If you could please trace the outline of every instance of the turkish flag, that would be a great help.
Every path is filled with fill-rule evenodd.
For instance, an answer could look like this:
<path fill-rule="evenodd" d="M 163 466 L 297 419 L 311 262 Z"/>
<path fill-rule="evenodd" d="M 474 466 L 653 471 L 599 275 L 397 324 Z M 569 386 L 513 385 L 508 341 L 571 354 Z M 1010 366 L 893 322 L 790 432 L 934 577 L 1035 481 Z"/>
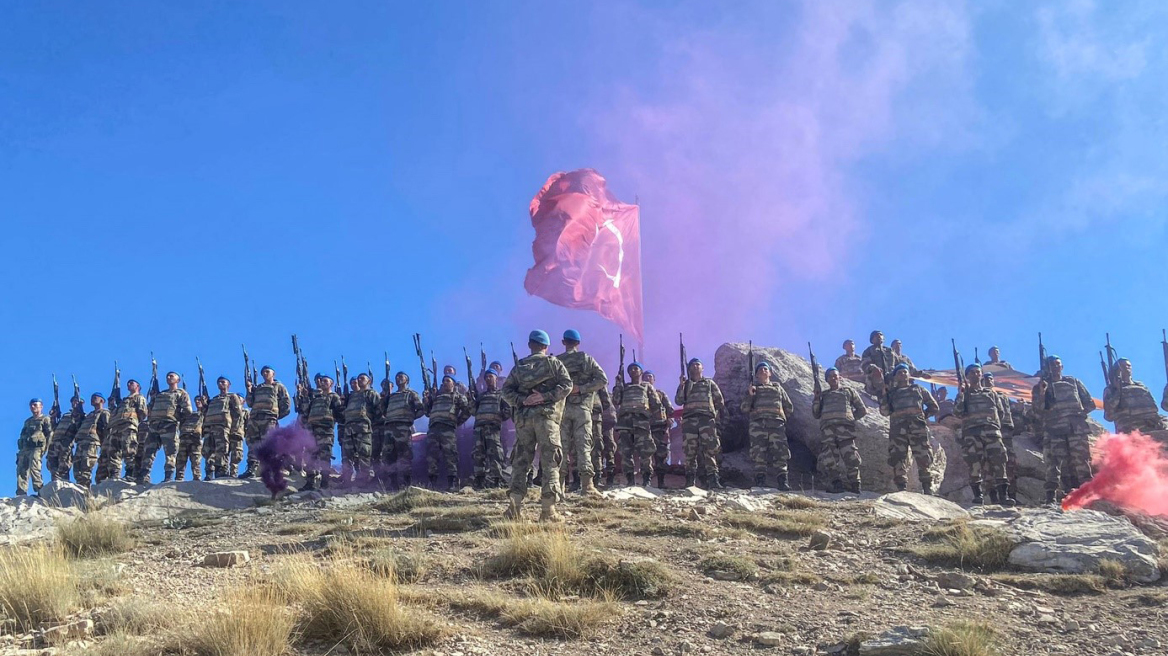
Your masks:
<path fill-rule="evenodd" d="M 641 281 L 639 206 L 618 201 L 607 189 L 605 179 L 593 169 L 554 173 L 533 199 L 530 206 L 531 221 L 536 233 L 532 247 L 535 263 L 527 272 L 524 285 L 527 292 L 564 307 L 593 310 L 630 333 L 639 342 L 643 342 L 642 287 Z"/>

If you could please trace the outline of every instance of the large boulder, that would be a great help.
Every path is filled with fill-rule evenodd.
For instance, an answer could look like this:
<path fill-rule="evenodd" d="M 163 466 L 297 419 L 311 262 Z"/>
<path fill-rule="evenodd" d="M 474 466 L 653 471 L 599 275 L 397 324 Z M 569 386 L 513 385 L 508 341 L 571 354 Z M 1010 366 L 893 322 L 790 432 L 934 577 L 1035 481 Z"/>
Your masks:
<path fill-rule="evenodd" d="M 39 497 L 49 505 L 61 508 L 87 508 L 90 501 L 89 492 L 83 487 L 65 480 L 59 479 L 45 484 L 38 493 Z"/>
<path fill-rule="evenodd" d="M 1010 553 L 1009 563 L 1025 570 L 1058 573 L 1091 573 L 1097 571 L 1102 560 L 1117 561 L 1125 565 L 1132 579 L 1141 583 L 1150 583 L 1159 580 L 1161 573 L 1157 564 L 1159 552 L 1157 544 L 1143 534 L 1126 519 L 1091 510 L 1083 510 L 1064 513 L 1041 509 L 1027 512 L 1006 525 L 1005 529 L 1018 544 Z"/>
<path fill-rule="evenodd" d="M 897 492 L 882 496 L 873 503 L 873 511 L 877 516 L 908 521 L 932 521 L 964 519 L 970 518 L 970 513 L 956 504 L 943 498 L 911 492 Z"/>
<path fill-rule="evenodd" d="M 0 499 L 0 545 L 8 545 L 51 536 L 55 531 L 57 524 L 64 519 L 80 515 L 82 511 L 77 508 L 64 508 L 51 505 L 40 498 L 25 496 Z"/>
<path fill-rule="evenodd" d="M 103 507 L 99 512 L 124 521 L 132 522 L 164 520 L 186 515 L 225 510 L 238 510 L 256 507 L 257 501 L 271 499 L 271 494 L 261 481 L 254 479 L 219 479 L 212 481 L 189 481 L 161 483 L 153 486 L 123 487 L 112 488 L 106 491 L 115 503 Z M 95 495 L 101 494 L 101 488 L 95 490 Z"/>
<path fill-rule="evenodd" d="M 814 389 L 810 362 L 798 355 L 779 349 L 754 346 L 755 363 L 764 360 L 771 365 L 773 374 L 791 398 L 795 410 L 787 425 L 787 435 L 792 451 L 791 474 L 792 486 L 823 489 L 832 481 L 817 467 L 822 436 L 818 423 L 811 415 L 811 403 Z M 738 407 L 746 394 L 749 376 L 748 344 L 728 343 L 719 347 L 715 355 L 715 378 L 725 397 L 729 416 L 722 428 L 723 449 L 729 452 L 748 448 L 747 419 Z M 869 412 L 858 424 L 857 444 L 862 461 L 861 476 L 864 489 L 882 492 L 895 491 L 888 459 L 888 420 L 879 414 L 878 402 L 857 383 L 846 381 L 842 383 L 859 390 Z M 954 452 L 947 454 L 935 435 L 931 441 L 934 456 L 933 477 L 935 485 L 944 479 L 947 461 L 958 455 Z M 910 471 L 909 482 L 910 490 L 920 490 L 914 466 Z M 820 363 L 821 371 L 828 365 Z"/>

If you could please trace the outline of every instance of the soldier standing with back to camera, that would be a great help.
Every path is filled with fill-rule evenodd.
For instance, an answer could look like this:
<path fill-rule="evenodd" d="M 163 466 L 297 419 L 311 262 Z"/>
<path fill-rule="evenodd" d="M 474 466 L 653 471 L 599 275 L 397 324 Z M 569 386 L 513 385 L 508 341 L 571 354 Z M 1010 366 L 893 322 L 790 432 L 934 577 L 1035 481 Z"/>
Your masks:
<path fill-rule="evenodd" d="M 608 377 L 595 359 L 579 349 L 581 338 L 579 331 L 570 328 L 564 332 L 562 342 L 565 352 L 554 357 L 563 363 L 573 381 L 573 388 L 566 399 L 561 426 L 561 444 L 564 451 L 564 457 L 560 467 L 561 485 L 566 481 L 570 470 L 575 469 L 574 479 L 569 490 L 578 490 L 585 495 L 598 495 L 594 485 L 591 452 L 593 448 L 592 421 L 592 410 L 596 392 L 608 385 Z"/>

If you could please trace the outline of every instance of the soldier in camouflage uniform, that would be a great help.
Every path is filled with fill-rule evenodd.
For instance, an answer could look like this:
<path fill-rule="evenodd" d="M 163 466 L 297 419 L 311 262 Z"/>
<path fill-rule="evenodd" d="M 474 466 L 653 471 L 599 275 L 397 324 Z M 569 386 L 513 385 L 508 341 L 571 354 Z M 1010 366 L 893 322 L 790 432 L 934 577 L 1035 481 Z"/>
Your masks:
<path fill-rule="evenodd" d="M 221 375 L 217 380 L 218 395 L 209 400 L 202 423 L 203 447 L 203 456 L 205 463 L 205 479 L 210 480 L 235 475 L 229 464 L 232 436 L 238 434 L 245 421 L 243 405 L 243 399 L 238 395 L 230 392 L 231 381 Z"/>
<path fill-rule="evenodd" d="M 107 478 L 118 479 L 122 477 L 123 459 L 125 463 L 125 477 L 134 481 L 137 477 L 136 465 L 139 448 L 139 428 L 147 419 L 148 409 L 146 400 L 140 392 L 140 384 L 131 378 L 127 383 L 128 396 L 124 397 L 114 406 L 110 408 L 111 415 L 108 435 L 101 448 L 101 454 L 96 480 L 100 482 Z"/>
<path fill-rule="evenodd" d="M 900 363 L 895 366 L 891 387 L 880 398 L 880 413 L 890 418 L 889 439 L 889 465 L 893 468 L 894 482 L 899 490 L 906 491 L 908 482 L 908 458 L 910 451 L 916 464 L 923 494 L 932 494 L 932 480 L 930 468 L 934 459 L 930 446 L 927 418 L 937 412 L 938 406 L 930 392 L 912 381 L 910 375 L 910 364 Z"/>
<path fill-rule="evenodd" d="M 758 487 L 765 487 L 768 467 L 776 470 L 777 480 L 776 487 L 782 491 L 789 491 L 788 468 L 790 453 L 786 432 L 786 420 L 794 411 L 793 405 L 787 393 L 779 383 L 771 381 L 771 370 L 768 363 L 760 362 L 755 369 L 753 383 L 748 387 L 747 394 L 741 404 L 741 411 L 747 415 L 749 420 L 750 457 L 755 467 L 754 485 Z"/>
<path fill-rule="evenodd" d="M 1165 429 L 1164 418 L 1158 414 L 1154 398 L 1146 386 L 1132 378 L 1132 363 L 1126 358 L 1120 358 L 1116 363 L 1115 371 L 1112 375 L 1112 383 L 1104 392 L 1103 399 L 1105 420 L 1114 422 L 1117 433 L 1131 433 L 1137 431 L 1148 434 Z"/>
<path fill-rule="evenodd" d="M 647 488 L 651 483 L 654 464 L 653 460 L 657 449 L 652 437 L 651 426 L 653 418 L 662 413 L 656 388 L 642 379 L 642 366 L 634 361 L 626 368 L 630 379 L 627 384 L 620 378 L 614 392 L 613 401 L 617 409 L 616 435 L 622 458 L 622 468 L 629 486 L 635 485 L 635 456 L 639 456 L 642 474 L 642 484 Z"/>
<path fill-rule="evenodd" d="M 258 473 L 258 455 L 256 451 L 269 430 L 277 426 L 279 421 L 291 413 L 291 398 L 286 387 L 275 379 L 275 372 L 271 367 L 265 366 L 261 369 L 262 383 L 256 386 L 247 380 L 247 404 L 250 409 L 250 414 L 245 429 L 245 438 L 248 447 L 246 471 L 239 478 L 250 478 Z"/>
<path fill-rule="evenodd" d="M 1044 447 L 1044 458 L 1046 465 L 1046 481 L 1047 503 L 1054 503 L 1057 497 L 1062 474 L 1067 476 L 1067 492 L 1092 479 L 1091 457 L 1087 416 L 1095 407 L 1093 399 L 1082 382 L 1072 377 L 1064 376 L 1061 359 L 1052 355 L 1047 358 L 1048 377 L 1042 379 L 1034 388 L 1034 409 L 1041 417 L 1045 432 Z"/>
<path fill-rule="evenodd" d="M 615 422 L 615 412 L 608 389 L 603 388 L 597 392 L 597 397 L 592 408 L 594 440 L 592 454 L 594 477 L 594 486 L 599 486 L 601 482 L 602 471 L 607 479 L 607 486 L 611 487 L 614 481 L 615 473 L 616 446 L 614 434 Z"/>
<path fill-rule="evenodd" d="M 699 358 L 693 358 L 687 365 L 688 376 L 682 376 L 673 401 L 683 408 L 681 421 L 686 474 L 686 487 L 695 486 L 700 469 L 704 472 L 702 483 L 705 488 L 722 489 L 718 467 L 718 459 L 720 455 L 720 442 L 717 430 L 717 421 L 726 414 L 724 399 L 719 387 L 713 380 L 703 377 L 703 366 Z"/>
<path fill-rule="evenodd" d="M 17 475 L 16 495 L 27 495 L 28 482 L 31 478 L 34 493 L 39 493 L 42 486 L 42 453 L 52 433 L 52 423 L 49 417 L 43 414 L 43 402 L 35 397 L 29 403 L 31 415 L 24 423 L 18 440 L 16 461 Z"/>
<path fill-rule="evenodd" d="M 313 434 L 316 447 L 313 458 L 307 472 L 305 489 L 327 488 L 332 470 L 332 459 L 335 430 L 338 422 L 344 417 L 345 407 L 339 395 L 334 392 L 332 378 L 323 374 L 317 374 L 314 378 L 316 387 L 304 413 L 304 422 Z"/>
<path fill-rule="evenodd" d="M 997 365 L 1009 369 L 1013 369 L 1012 365 L 1008 362 L 1000 359 L 1000 350 L 998 346 L 991 346 L 988 352 L 989 359 L 984 365 Z"/>
<path fill-rule="evenodd" d="M 902 352 L 902 342 L 898 339 L 894 339 L 890 345 L 890 349 L 894 356 L 896 364 L 903 364 L 907 365 L 911 376 L 919 376 L 922 372 L 916 368 L 914 363 L 907 355 Z"/>
<path fill-rule="evenodd" d="M 137 463 L 135 467 L 137 482 L 141 484 L 149 482 L 152 467 L 159 448 L 163 449 L 165 457 L 164 470 L 164 482 L 172 479 L 175 472 L 179 425 L 193 412 L 190 398 L 186 390 L 179 387 L 180 377 L 176 372 L 168 372 L 166 376 L 167 388 L 152 396 L 148 404 L 148 420 L 149 431 L 139 450 Z"/>
<path fill-rule="evenodd" d="M 644 372 L 644 378 L 647 383 L 653 386 L 657 394 L 660 411 L 651 419 L 651 432 L 655 446 L 654 465 L 658 488 L 664 488 L 664 479 L 670 453 L 670 437 L 669 433 L 673 420 L 674 409 L 666 393 L 655 386 L 655 375 L 651 370 Z"/>
<path fill-rule="evenodd" d="M 965 386 L 958 390 L 954 406 L 954 415 L 962 420 L 960 438 L 964 458 L 970 468 L 970 482 L 974 505 L 983 503 L 983 481 L 987 489 L 992 485 L 997 491 L 999 500 L 1009 503 L 1005 448 L 1002 439 L 1002 427 L 1009 422 L 1009 410 L 997 392 L 984 386 L 982 382 L 982 370 L 979 364 L 971 364 L 965 368 Z"/>
<path fill-rule="evenodd" d="M 529 485 L 524 474 L 533 465 L 537 445 L 540 452 L 540 468 L 543 473 L 541 496 L 541 521 L 563 521 L 554 507 L 560 495 L 558 471 L 563 455 L 561 447 L 559 422 L 562 416 L 564 401 L 573 388 L 572 378 L 562 363 L 546 354 L 551 339 L 545 331 L 535 330 L 530 333 L 528 344 L 530 355 L 520 360 L 507 377 L 503 389 L 503 399 L 512 407 L 516 433 L 516 443 L 512 455 L 512 474 L 509 495 L 510 504 L 505 514 L 506 519 L 516 520 L 520 518 L 520 510 Z"/>
<path fill-rule="evenodd" d="M 504 487 L 503 460 L 503 449 L 501 441 L 501 423 L 511 418 L 511 408 L 503 399 L 502 393 L 497 386 L 498 380 L 497 371 L 488 368 L 483 375 L 483 390 L 474 394 L 473 407 L 475 421 L 473 427 L 474 439 L 473 456 L 475 483 L 476 490 L 485 487 Z"/>
<path fill-rule="evenodd" d="M 373 446 L 370 460 L 374 470 L 374 476 L 383 484 L 389 481 L 381 481 L 382 475 L 380 464 L 386 461 L 393 461 L 395 453 L 385 453 L 386 450 L 392 451 L 395 445 L 385 416 L 380 411 L 384 404 L 386 399 L 393 391 L 393 383 L 389 378 L 385 378 L 380 382 L 379 405 L 379 411 L 372 427 Z"/>
<path fill-rule="evenodd" d="M 833 477 L 829 492 L 849 491 L 858 494 L 860 490 L 860 467 L 862 463 L 856 444 L 856 421 L 864 417 L 867 410 L 858 392 L 851 388 L 841 386 L 839 371 L 833 367 L 825 370 L 825 378 L 828 385 L 828 390 L 816 390 L 812 404 L 812 416 L 819 420 L 822 437 L 819 464 L 822 470 Z"/>
<path fill-rule="evenodd" d="M 423 399 L 429 421 L 427 436 L 427 461 L 429 481 L 432 488 L 437 489 L 440 462 L 444 462 L 448 480 L 447 490 L 453 492 L 459 491 L 457 430 L 470 416 L 472 412 L 470 403 L 465 396 L 458 391 L 457 382 L 452 374 L 444 374 L 439 389 L 427 392 Z"/>
<path fill-rule="evenodd" d="M 897 362 L 896 356 L 890 348 L 884 346 L 884 334 L 878 330 L 873 330 L 870 335 L 871 345 L 862 353 L 861 368 L 865 376 L 864 381 L 867 392 L 875 396 L 882 392 L 884 385 L 883 381 L 885 377 L 891 375 L 892 369 Z"/>
<path fill-rule="evenodd" d="M 104 407 L 105 397 L 99 393 L 94 393 L 91 397 L 90 402 L 93 408 L 81 421 L 76 432 L 75 451 L 73 456 L 74 478 L 77 484 L 83 487 L 89 487 L 92 481 L 93 471 L 97 461 L 99 447 L 108 433 L 109 413 Z"/>
<path fill-rule="evenodd" d="M 993 389 L 998 396 L 1003 406 L 1006 410 L 1002 417 L 1002 436 L 1006 459 L 1006 470 L 1008 485 L 1005 499 L 1001 496 L 1000 491 L 995 488 L 990 489 L 991 502 L 1009 505 L 1017 505 L 1016 476 L 1017 459 L 1014 449 L 1014 435 L 1022 430 L 1022 415 L 1015 415 L 1016 407 L 1005 393 L 994 388 L 994 373 L 983 370 L 983 384 L 989 389 Z"/>
<path fill-rule="evenodd" d="M 53 430 L 51 439 L 46 451 L 46 466 L 50 473 L 51 481 L 62 480 L 67 482 L 72 464 L 72 451 L 77 430 L 85 416 L 83 400 L 79 398 L 72 398 L 70 411 L 61 418 Z"/>
<path fill-rule="evenodd" d="M 866 379 L 862 365 L 862 358 L 855 353 L 855 342 L 851 339 L 847 339 L 843 343 L 844 354 L 838 357 L 833 366 L 840 372 L 843 377 L 856 382 L 864 383 Z"/>
<path fill-rule="evenodd" d="M 200 466 L 203 438 L 203 426 L 205 414 L 207 407 L 207 400 L 202 396 L 196 396 L 194 400 L 195 406 L 195 411 L 188 414 L 181 422 L 179 428 L 179 438 L 176 459 L 175 481 L 184 481 L 186 468 L 189 461 L 192 480 L 200 480 L 201 474 Z"/>
<path fill-rule="evenodd" d="M 574 472 L 570 491 L 578 490 L 585 495 L 599 495 L 594 484 L 591 452 L 593 448 L 592 419 L 592 410 L 596 394 L 599 390 L 607 387 L 608 381 L 607 375 L 593 357 L 579 350 L 581 338 L 579 331 L 571 329 L 564 331 L 562 342 L 565 352 L 555 357 L 563 363 L 573 381 L 573 388 L 566 400 L 560 426 L 562 447 L 565 454 L 560 468 L 561 486 L 566 482 L 570 470 Z"/>
<path fill-rule="evenodd" d="M 415 421 L 425 414 L 425 407 L 419 394 L 409 387 L 410 379 L 406 373 L 400 371 L 395 374 L 396 391 L 382 398 L 380 414 L 387 428 L 388 438 L 394 442 L 393 449 L 383 448 L 383 463 L 391 472 L 391 487 L 397 487 L 399 473 L 403 476 L 402 487 L 410 487 L 412 475 L 412 439 Z"/>
<path fill-rule="evenodd" d="M 229 435 L 228 443 L 229 447 L 228 476 L 236 477 L 240 465 L 244 459 L 244 445 L 247 427 L 251 420 L 251 410 L 246 404 L 245 396 L 235 395 L 240 399 L 241 418 L 235 429 Z"/>
<path fill-rule="evenodd" d="M 341 478 L 344 483 L 366 481 L 370 474 L 372 446 L 372 427 L 379 417 L 380 398 L 377 392 L 371 389 L 371 378 L 364 372 L 356 377 L 356 387 L 351 390 L 344 407 L 344 438 L 341 449 L 343 462 Z"/>

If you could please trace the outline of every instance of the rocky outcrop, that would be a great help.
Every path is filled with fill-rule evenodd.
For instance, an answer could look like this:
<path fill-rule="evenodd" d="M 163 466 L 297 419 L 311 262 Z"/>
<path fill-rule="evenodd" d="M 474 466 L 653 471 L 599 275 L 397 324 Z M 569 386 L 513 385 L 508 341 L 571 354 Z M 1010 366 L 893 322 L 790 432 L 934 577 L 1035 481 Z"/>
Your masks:
<path fill-rule="evenodd" d="M 873 511 L 877 516 L 906 521 L 930 521 L 966 519 L 970 517 L 970 513 L 955 503 L 938 497 L 909 492 L 898 492 L 885 495 L 876 500 L 873 505 Z"/>
<path fill-rule="evenodd" d="M 1095 511 L 1084 510 L 1065 513 L 1035 508 L 1002 527 L 1018 544 L 1010 554 L 1009 561 L 1013 566 L 1032 571 L 1063 573 L 1090 573 L 1098 571 L 1103 560 L 1118 561 L 1125 566 L 1132 580 L 1142 583 L 1158 581 L 1161 575 L 1157 563 L 1159 549 L 1155 542 L 1144 535 L 1127 520 Z"/>

